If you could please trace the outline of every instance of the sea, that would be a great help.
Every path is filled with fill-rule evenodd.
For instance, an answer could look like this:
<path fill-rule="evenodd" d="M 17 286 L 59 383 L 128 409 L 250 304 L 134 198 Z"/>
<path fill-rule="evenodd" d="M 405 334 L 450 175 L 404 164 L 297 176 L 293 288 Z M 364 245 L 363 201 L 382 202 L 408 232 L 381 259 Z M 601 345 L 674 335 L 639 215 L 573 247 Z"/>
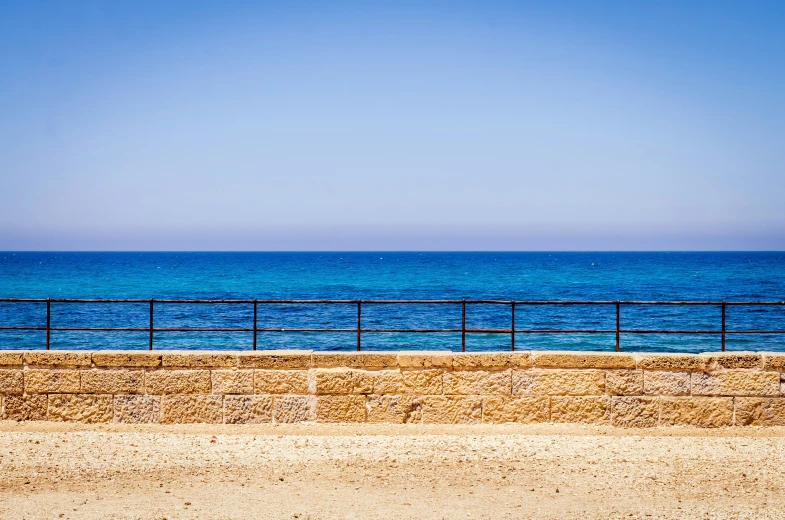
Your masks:
<path fill-rule="evenodd" d="M 471 304 L 471 300 L 582 300 L 785 301 L 785 253 L 781 252 L 69 252 L 0 252 L 0 298 L 225 299 L 347 299 L 351 300 L 428 299 L 467 300 L 465 326 L 470 329 L 511 329 L 511 304 Z M 257 327 L 271 330 L 257 333 L 257 349 L 355 350 L 356 346 L 357 304 L 286 304 L 258 304 Z M 513 338 L 516 350 L 551 349 L 614 351 L 615 333 L 508 333 L 469 332 L 465 337 L 465 350 L 510 350 Z M 362 304 L 361 325 L 362 329 L 461 329 L 462 305 L 458 304 Z M 515 329 L 615 329 L 617 307 L 610 305 L 516 305 Z M 621 329 L 720 330 L 722 306 L 666 306 L 620 305 Z M 732 334 L 732 330 L 785 330 L 785 306 L 726 306 L 727 350 L 785 350 L 785 334 Z M 51 327 L 149 327 L 149 303 L 112 304 L 55 302 L 51 304 Z M 253 305 L 154 304 L 154 328 L 253 328 Z M 719 334 L 621 333 L 620 351 L 704 352 L 721 350 Z M 50 338 L 52 349 L 147 349 L 150 337 L 147 331 L 53 331 Z M 362 332 L 362 350 L 416 349 L 461 350 L 461 332 Z M 154 332 L 154 349 L 253 349 L 253 332 L 162 332 Z M 46 325 L 46 303 L 0 302 L 0 327 L 40 327 Z M 44 349 L 45 331 L 0 330 L 0 349 Z M 341 329 L 345 332 L 291 332 L 293 328 Z"/>

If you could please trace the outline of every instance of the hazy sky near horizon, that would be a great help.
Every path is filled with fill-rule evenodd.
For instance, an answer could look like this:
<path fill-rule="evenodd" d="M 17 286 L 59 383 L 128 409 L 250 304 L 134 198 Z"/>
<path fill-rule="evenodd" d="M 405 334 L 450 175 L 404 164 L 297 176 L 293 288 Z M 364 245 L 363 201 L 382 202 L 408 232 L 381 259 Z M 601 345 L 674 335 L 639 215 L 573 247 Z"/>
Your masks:
<path fill-rule="evenodd" d="M 65 2 L 5 1 L 0 7 L 0 250 L 408 250 L 785 249 L 785 2 L 493 1 L 483 2 Z"/>

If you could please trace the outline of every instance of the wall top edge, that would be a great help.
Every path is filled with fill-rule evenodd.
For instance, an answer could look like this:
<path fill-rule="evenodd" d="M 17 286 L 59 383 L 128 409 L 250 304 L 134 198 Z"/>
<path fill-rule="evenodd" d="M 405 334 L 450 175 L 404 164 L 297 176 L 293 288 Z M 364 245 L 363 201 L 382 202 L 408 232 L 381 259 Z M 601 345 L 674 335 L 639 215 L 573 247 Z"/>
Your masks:
<path fill-rule="evenodd" d="M 258 355 L 281 354 L 295 354 L 346 355 L 405 354 L 428 355 L 467 355 L 521 354 L 525 353 L 539 355 L 554 354 L 580 356 L 589 355 L 620 356 L 730 356 L 744 354 L 761 354 L 785 355 L 785 351 L 708 351 L 699 353 L 679 352 L 633 352 L 558 350 L 502 350 L 468 351 L 464 352 L 447 350 L 413 350 L 401 349 L 397 350 L 327 351 L 315 351 L 311 349 L 230 350 L 214 350 L 158 349 L 152 350 L 138 349 L 4 349 L 0 347 L 0 354 L 18 354 L 33 353 L 52 354 L 63 353 L 78 354 L 93 353 L 138 354 L 153 355 L 170 354 L 181 354 L 196 355 L 203 354 Z"/>
<path fill-rule="evenodd" d="M 757 351 L 708 352 L 700 353 L 641 353 L 590 351 L 565 351 L 545 350 L 460 352 L 411 350 L 377 351 L 247 350 L 45 350 L 0 350 L 0 367 L 24 366 L 111 367 L 182 368 L 186 367 L 275 368 L 303 369 L 314 367 L 398 368 L 411 369 L 441 368 L 457 370 L 483 368 L 540 368 L 547 369 L 564 368 L 581 369 L 703 371 L 730 369 L 756 369 L 785 371 L 785 352 Z"/>

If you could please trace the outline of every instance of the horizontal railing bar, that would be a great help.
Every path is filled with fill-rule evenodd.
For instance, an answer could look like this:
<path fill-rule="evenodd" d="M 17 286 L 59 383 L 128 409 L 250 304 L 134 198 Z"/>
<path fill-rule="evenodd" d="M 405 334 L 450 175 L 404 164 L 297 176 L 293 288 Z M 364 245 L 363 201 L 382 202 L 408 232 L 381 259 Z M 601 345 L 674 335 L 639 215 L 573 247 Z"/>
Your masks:
<path fill-rule="evenodd" d="M 495 300 L 491 299 L 483 300 L 472 300 L 466 299 L 465 304 L 542 305 L 614 305 L 618 303 L 624 305 L 723 305 L 722 301 L 674 301 L 620 300 Z M 154 299 L 155 304 L 251 304 L 256 303 L 265 304 L 357 304 L 358 300 L 331 299 L 319 299 L 315 300 L 301 299 L 185 299 Z M 49 301 L 57 303 L 149 303 L 151 299 L 90 299 L 68 298 L 53 298 L 49 300 L 38 298 L 0 298 L 0 302 L 45 303 Z M 464 300 L 447 299 L 439 300 L 359 300 L 363 304 L 462 304 Z M 785 305 L 785 301 L 725 301 L 724 305 Z"/>
<path fill-rule="evenodd" d="M 26 326 L 0 326 L 0 330 L 46 330 L 45 326 L 32 327 Z"/>
<path fill-rule="evenodd" d="M 517 329 L 513 333 L 582 333 L 615 333 L 616 329 Z M 511 333 L 514 331 L 508 330 L 500 330 L 499 333 Z M 478 329 L 477 332 L 481 332 Z"/>
<path fill-rule="evenodd" d="M 350 304 L 356 304 L 357 300 L 263 300 L 259 299 L 255 300 L 175 300 L 171 299 L 159 300 L 155 299 L 155 303 L 172 304 L 180 304 L 184 303 L 191 304 L 221 304 L 225 303 L 238 304 L 251 304 L 255 303 L 262 304 Z"/>
<path fill-rule="evenodd" d="M 35 298 L 0 298 L 0 302 L 24 302 L 29 303 L 34 302 L 44 303 L 48 301 L 62 303 L 149 303 L 150 299 L 88 299 L 66 298 L 37 299 Z"/>
<path fill-rule="evenodd" d="M 758 302 L 754 301 L 726 301 L 724 305 L 753 305 L 751 306 L 758 305 L 785 305 L 785 301 L 762 301 Z"/>
<path fill-rule="evenodd" d="M 461 333 L 463 329 L 459 328 L 444 329 L 432 328 L 408 329 L 377 329 L 373 328 L 371 329 L 362 328 L 361 333 L 404 333 L 408 332 L 417 333 Z M 468 328 L 465 332 L 470 332 Z"/>
<path fill-rule="evenodd" d="M 117 328 L 109 327 L 50 327 L 49 330 L 52 331 L 125 331 L 134 332 L 145 331 L 149 331 L 149 327 L 121 327 Z"/>
<path fill-rule="evenodd" d="M 722 330 L 706 329 L 664 329 L 666 330 L 658 329 L 620 329 L 619 333 L 638 334 L 710 334 L 722 334 Z"/>
<path fill-rule="evenodd" d="M 345 333 L 356 332 L 356 328 L 337 329 L 315 328 L 234 328 L 154 328 L 153 332 L 252 332 L 255 330 L 258 332 L 334 332 Z"/>
<path fill-rule="evenodd" d="M 750 329 L 748 330 L 726 330 L 725 333 L 728 334 L 785 334 L 785 330 L 778 329 L 766 330 L 760 330 Z"/>

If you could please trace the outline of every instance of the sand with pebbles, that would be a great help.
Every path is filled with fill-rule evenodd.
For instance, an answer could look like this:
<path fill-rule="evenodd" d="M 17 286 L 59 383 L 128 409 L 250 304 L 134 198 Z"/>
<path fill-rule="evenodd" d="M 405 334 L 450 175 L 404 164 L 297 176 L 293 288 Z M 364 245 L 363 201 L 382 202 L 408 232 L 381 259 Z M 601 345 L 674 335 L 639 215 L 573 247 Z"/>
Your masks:
<path fill-rule="evenodd" d="M 628 430 L 568 425 L 531 425 L 425 426 L 421 425 L 173 426 L 84 426 L 47 423 L 0 423 L 0 519 L 197 519 L 286 518 L 313 519 L 342 518 L 427 519 L 456 518 L 701 518 L 785 518 L 785 429 L 680 429 Z"/>

